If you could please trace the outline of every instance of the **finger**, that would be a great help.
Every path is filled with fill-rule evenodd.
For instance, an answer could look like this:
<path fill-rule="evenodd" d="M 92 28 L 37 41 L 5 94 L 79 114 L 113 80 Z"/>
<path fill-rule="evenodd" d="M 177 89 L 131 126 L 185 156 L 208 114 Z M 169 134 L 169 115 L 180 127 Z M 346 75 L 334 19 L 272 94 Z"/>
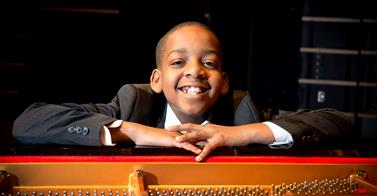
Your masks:
<path fill-rule="evenodd" d="M 180 126 L 182 125 L 179 125 L 175 126 L 171 126 L 166 128 L 166 130 L 170 132 L 174 132 L 178 133 L 183 134 L 187 132 L 187 130 L 185 130 L 185 129 Z"/>
<path fill-rule="evenodd" d="M 216 147 L 217 146 L 211 143 L 208 143 L 203 149 L 199 155 L 197 156 L 196 156 L 195 160 L 199 162 L 205 159 L 211 151 L 213 151 Z"/>
<path fill-rule="evenodd" d="M 168 131 L 176 132 L 180 130 L 179 129 L 180 125 L 176 125 L 178 126 L 171 126 L 164 128 Z"/>
<path fill-rule="evenodd" d="M 184 142 L 180 143 L 181 142 L 176 142 L 175 146 L 181 148 L 185 149 L 186 150 L 190 151 L 196 154 L 197 154 L 201 153 L 201 149 L 200 149 L 192 144 L 188 142 Z"/>
<path fill-rule="evenodd" d="M 208 142 L 209 141 L 199 141 L 195 143 L 195 145 L 201 148 L 204 148 L 206 144 L 207 146 Z"/>
<path fill-rule="evenodd" d="M 175 126 L 170 126 L 166 128 L 167 131 L 171 131 L 178 132 L 187 131 L 188 127 L 183 125 L 177 125 Z"/>
<path fill-rule="evenodd" d="M 172 126 L 165 128 L 169 131 L 176 131 L 183 132 L 181 131 L 188 132 L 200 130 L 203 128 L 203 125 L 196 124 L 190 123 L 186 123 L 181 125 Z"/>
<path fill-rule="evenodd" d="M 204 140 L 202 138 L 202 134 L 199 132 L 188 132 L 184 134 L 176 137 L 176 141 L 181 142 L 189 141 L 191 142 L 200 140 Z"/>

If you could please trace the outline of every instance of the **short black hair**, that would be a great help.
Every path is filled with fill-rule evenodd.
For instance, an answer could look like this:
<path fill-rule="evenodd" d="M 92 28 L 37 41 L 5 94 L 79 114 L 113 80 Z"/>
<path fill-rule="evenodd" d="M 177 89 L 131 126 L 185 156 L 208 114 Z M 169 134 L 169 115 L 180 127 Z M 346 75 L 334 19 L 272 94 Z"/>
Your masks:
<path fill-rule="evenodd" d="M 214 32 L 206 25 L 202 23 L 194 21 L 190 21 L 186 22 L 180 23 L 172 28 L 166 33 L 164 34 L 158 42 L 155 51 L 155 56 L 156 66 L 159 67 L 161 63 L 161 61 L 162 55 L 165 49 L 165 46 L 167 38 L 174 32 L 179 29 L 186 26 L 195 25 L 201 27 L 214 35 L 214 36 L 217 40 L 219 44 L 219 48 L 222 56 L 222 47 L 220 42 L 218 38 Z"/>

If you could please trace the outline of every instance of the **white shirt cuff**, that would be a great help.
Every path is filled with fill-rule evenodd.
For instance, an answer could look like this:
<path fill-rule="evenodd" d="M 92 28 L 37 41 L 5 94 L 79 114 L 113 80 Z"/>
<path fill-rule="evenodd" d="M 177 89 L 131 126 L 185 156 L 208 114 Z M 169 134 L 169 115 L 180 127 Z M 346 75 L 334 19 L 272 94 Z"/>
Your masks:
<path fill-rule="evenodd" d="M 279 149 L 285 149 L 290 148 L 293 144 L 293 139 L 291 135 L 288 131 L 277 125 L 271 122 L 262 122 L 265 124 L 270 128 L 275 138 L 275 142 L 269 145 L 270 148 Z"/>
<path fill-rule="evenodd" d="M 122 122 L 122 120 L 117 120 L 106 126 L 103 126 L 103 128 L 101 132 L 101 141 L 102 145 L 107 146 L 113 146 L 116 145 L 112 142 L 111 135 L 109 128 L 116 128 L 120 126 Z"/>

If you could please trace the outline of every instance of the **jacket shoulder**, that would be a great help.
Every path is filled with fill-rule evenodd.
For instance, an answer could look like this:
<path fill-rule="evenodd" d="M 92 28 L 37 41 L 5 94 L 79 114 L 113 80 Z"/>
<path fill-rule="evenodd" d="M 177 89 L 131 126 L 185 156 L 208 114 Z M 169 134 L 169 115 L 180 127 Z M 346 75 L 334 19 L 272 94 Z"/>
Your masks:
<path fill-rule="evenodd" d="M 120 107 L 121 107 L 126 119 L 129 121 L 136 122 L 144 124 L 154 124 L 155 119 L 154 118 L 155 114 L 160 114 L 164 107 L 164 102 L 161 94 L 154 93 L 149 84 L 126 84 L 119 90 L 117 98 L 119 102 Z"/>
<path fill-rule="evenodd" d="M 247 93 L 241 98 L 237 98 L 240 100 L 235 99 L 236 103 L 235 104 L 235 109 L 234 124 L 237 125 L 247 124 L 252 123 L 261 122 L 262 120 L 260 112 L 256 105 L 252 99 L 249 93 Z"/>

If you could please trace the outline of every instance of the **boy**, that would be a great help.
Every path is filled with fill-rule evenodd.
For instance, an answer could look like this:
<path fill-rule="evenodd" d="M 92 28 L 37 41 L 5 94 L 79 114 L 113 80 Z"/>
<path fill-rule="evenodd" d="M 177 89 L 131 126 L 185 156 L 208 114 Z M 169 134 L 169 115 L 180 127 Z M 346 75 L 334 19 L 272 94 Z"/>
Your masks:
<path fill-rule="evenodd" d="M 157 68 L 153 70 L 150 79 L 150 84 L 125 85 L 118 92 L 117 96 L 108 104 L 76 104 L 70 103 L 58 105 L 39 103 L 33 104 L 22 114 L 17 118 L 14 124 L 13 133 L 16 139 L 24 143 L 30 143 L 43 144 L 47 143 L 93 145 L 113 145 L 118 143 L 133 142 L 138 145 L 173 146 L 186 149 L 197 154 L 196 161 L 202 161 L 215 147 L 226 145 L 230 146 L 245 145 L 253 143 L 268 144 L 272 147 L 290 147 L 294 142 L 300 144 L 302 138 L 314 138 L 301 143 L 315 143 L 319 140 L 331 138 L 349 134 L 352 127 L 351 120 L 333 110 L 321 110 L 310 112 L 302 112 L 270 122 L 257 123 L 258 119 L 255 116 L 255 109 L 248 95 L 243 99 L 235 113 L 229 107 L 226 103 L 226 95 L 230 89 L 227 77 L 223 71 L 222 52 L 219 40 L 209 28 L 199 23 L 193 22 L 187 22 L 177 25 L 162 37 L 156 48 L 156 58 Z M 193 144 L 197 142 L 204 145 L 203 151 Z"/>

